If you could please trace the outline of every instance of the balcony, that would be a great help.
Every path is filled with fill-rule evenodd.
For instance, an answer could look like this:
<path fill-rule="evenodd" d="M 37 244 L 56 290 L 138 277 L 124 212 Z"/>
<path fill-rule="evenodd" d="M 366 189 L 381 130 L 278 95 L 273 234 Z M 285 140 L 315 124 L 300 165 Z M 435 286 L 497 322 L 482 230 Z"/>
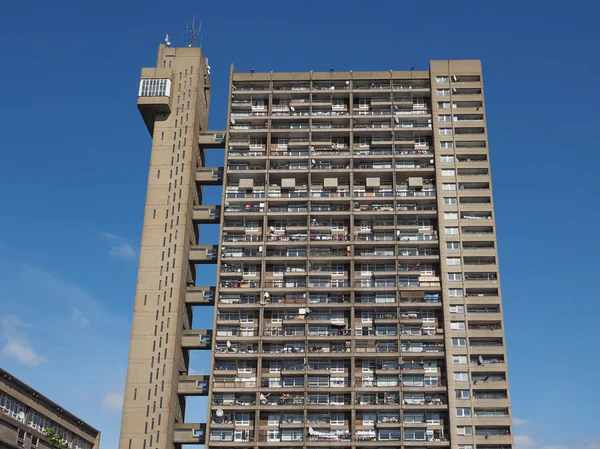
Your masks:
<path fill-rule="evenodd" d="M 223 180 L 223 167 L 205 167 L 201 168 L 197 168 L 196 173 L 196 182 L 200 185 L 221 185 Z"/>
<path fill-rule="evenodd" d="M 218 245 L 194 245 L 190 247 L 189 255 L 189 259 L 190 263 L 197 264 L 201 264 L 216 263 L 217 257 Z"/>
<path fill-rule="evenodd" d="M 222 258 L 247 258 L 262 257 L 263 253 L 261 249 L 248 249 L 230 248 L 226 247 L 223 249 Z"/>
<path fill-rule="evenodd" d="M 208 387 L 210 376 L 196 375 L 191 376 L 185 375 L 179 377 L 178 388 L 178 394 L 189 396 L 208 396 Z"/>
<path fill-rule="evenodd" d="M 212 330 L 183 330 L 182 341 L 182 347 L 187 349 L 198 350 L 210 350 L 212 346 Z"/>
<path fill-rule="evenodd" d="M 176 445 L 199 444 L 206 444 L 206 424 L 202 423 L 176 423 L 175 425 L 173 441 Z"/>
<path fill-rule="evenodd" d="M 194 205 L 192 215 L 192 220 L 197 224 L 218 224 L 220 219 L 221 206 L 211 205 Z"/>

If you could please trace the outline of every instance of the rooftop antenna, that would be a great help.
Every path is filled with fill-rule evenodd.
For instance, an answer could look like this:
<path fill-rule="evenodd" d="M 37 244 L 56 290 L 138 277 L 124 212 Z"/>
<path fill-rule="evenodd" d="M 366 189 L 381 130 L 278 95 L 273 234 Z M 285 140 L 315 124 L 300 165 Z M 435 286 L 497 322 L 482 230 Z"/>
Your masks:
<path fill-rule="evenodd" d="M 188 23 L 186 23 L 186 27 L 187 41 L 188 47 L 196 47 L 196 40 L 199 36 L 199 47 L 202 48 L 202 35 L 201 31 L 202 25 L 202 20 L 199 26 L 196 30 L 195 23 L 195 14 L 193 17 L 191 28 L 190 28 Z"/>
<path fill-rule="evenodd" d="M 171 44 L 168 33 L 167 33 L 164 40 L 165 40 L 165 43 L 167 47 L 170 47 Z"/>

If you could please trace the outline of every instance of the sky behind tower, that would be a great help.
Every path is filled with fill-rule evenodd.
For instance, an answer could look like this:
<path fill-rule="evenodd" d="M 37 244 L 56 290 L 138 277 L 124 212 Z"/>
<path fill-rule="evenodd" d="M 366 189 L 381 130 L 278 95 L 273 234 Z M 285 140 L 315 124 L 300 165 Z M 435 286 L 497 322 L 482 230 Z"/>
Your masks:
<path fill-rule="evenodd" d="M 0 111 L 2 160 L 0 182 L 4 218 L 0 223 L 0 365 L 102 431 L 102 449 L 117 447 L 151 140 L 135 106 L 140 68 L 155 65 L 157 48 L 167 32 L 174 47 L 184 45 L 185 24 L 195 15 L 202 22 L 203 48 L 212 70 L 211 129 L 223 129 L 226 123 L 227 87 L 231 62 L 238 71 L 387 70 L 427 69 L 430 59 L 482 59 L 500 256 L 511 390 L 517 449 L 600 449 L 600 435 L 593 410 L 600 400 L 595 382 L 600 338 L 595 327 L 600 308 L 594 281 L 598 276 L 599 191 L 595 169 L 600 160 L 592 131 L 598 127 L 600 7 L 593 1 L 416 2 L 339 0 L 194 2 L 124 1 L 83 2 L 71 0 L 50 2 L 37 1 L 4 3 L 0 16 L 0 33 L 4 49 L 1 75 L 4 107 Z M 192 398 L 188 413 L 190 422 L 205 420 L 206 398 Z M 194 354 L 191 368 L 200 373 L 208 372 L 209 354 Z M 210 328 L 213 311 L 200 309 L 193 325 Z M 201 243 L 216 242 L 217 226 L 202 226 Z M 202 283 L 214 284 L 215 268 L 201 268 Z M 221 201 L 217 188 L 208 188 L 205 203 Z M 210 153 L 207 165 L 222 165 L 222 152 Z"/>

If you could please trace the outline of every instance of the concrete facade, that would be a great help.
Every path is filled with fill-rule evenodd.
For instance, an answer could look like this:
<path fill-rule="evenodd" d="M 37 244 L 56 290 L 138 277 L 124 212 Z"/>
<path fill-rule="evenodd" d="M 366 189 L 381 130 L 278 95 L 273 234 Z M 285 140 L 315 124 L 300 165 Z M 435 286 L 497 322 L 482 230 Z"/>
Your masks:
<path fill-rule="evenodd" d="M 205 129 L 207 113 L 210 83 L 200 50 L 160 48 L 157 69 L 143 69 L 141 82 L 152 95 L 139 96 L 138 105 L 153 138 L 152 155 L 120 448 L 170 448 L 193 443 L 226 448 L 299 447 L 451 447 L 455 449 L 511 449 L 513 444 L 481 66 L 479 61 L 431 61 L 429 70 L 367 72 L 235 73 L 232 66 L 227 130 L 210 132 Z M 208 423 L 184 419 L 186 395 L 209 395 Z M 212 349 L 211 371 L 202 377 L 187 374 L 188 350 Z M 193 90 L 189 111 L 201 111 L 182 144 L 183 113 L 179 96 L 187 76 Z M 197 306 L 215 306 L 213 330 L 190 330 L 192 309 Z M 216 286 L 195 286 L 195 268 L 210 262 L 218 266 Z M 202 223 L 220 223 L 220 241 L 214 245 L 198 245 L 198 225 Z M 202 205 L 201 186 L 223 184 L 222 205 Z M 226 148 L 225 167 L 204 167 L 204 151 L 218 147 Z M 178 187 L 170 175 L 182 150 L 187 156 Z M 151 86 L 166 86 L 169 78 L 173 90 L 167 95 Z M 191 65 L 205 69 L 178 79 Z"/>

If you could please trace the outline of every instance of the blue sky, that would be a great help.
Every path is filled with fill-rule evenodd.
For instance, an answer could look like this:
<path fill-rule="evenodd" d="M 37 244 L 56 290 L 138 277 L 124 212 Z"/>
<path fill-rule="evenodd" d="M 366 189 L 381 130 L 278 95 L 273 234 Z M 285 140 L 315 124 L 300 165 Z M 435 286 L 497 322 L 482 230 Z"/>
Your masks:
<path fill-rule="evenodd" d="M 450 2 L 356 1 L 229 1 L 164 3 L 156 1 L 48 2 L 37 0 L 4 4 L 0 16 L 0 36 L 3 42 L 2 81 L 0 189 L 3 215 L 0 226 L 0 365 L 103 431 L 103 449 L 116 449 L 149 156 L 150 139 L 135 106 L 139 68 L 154 65 L 157 46 L 168 32 L 174 45 L 180 45 L 185 24 L 195 14 L 203 20 L 204 50 L 212 68 L 211 128 L 224 128 L 230 62 L 240 71 L 349 70 L 427 69 L 429 59 L 482 59 L 488 118 L 514 417 L 516 423 L 517 449 L 600 449 L 600 433 L 593 417 L 600 398 L 594 377 L 600 366 L 597 356 L 600 340 L 595 321 L 600 311 L 597 300 L 599 193 L 596 170 L 600 158 L 593 131 L 598 128 L 600 28 L 597 23 L 600 7 L 593 1 Z M 196 398 L 189 409 L 191 422 L 204 420 L 206 401 Z M 209 359 L 205 353 L 192 358 L 194 370 L 205 370 Z M 210 326 L 212 319 L 206 311 L 195 318 L 195 326 Z M 203 228 L 202 242 L 214 240 L 215 227 Z M 204 270 L 205 283 L 214 283 L 214 270 Z M 222 154 L 214 153 L 208 161 L 217 164 Z M 217 199 L 218 189 L 211 189 L 208 201 Z"/>

